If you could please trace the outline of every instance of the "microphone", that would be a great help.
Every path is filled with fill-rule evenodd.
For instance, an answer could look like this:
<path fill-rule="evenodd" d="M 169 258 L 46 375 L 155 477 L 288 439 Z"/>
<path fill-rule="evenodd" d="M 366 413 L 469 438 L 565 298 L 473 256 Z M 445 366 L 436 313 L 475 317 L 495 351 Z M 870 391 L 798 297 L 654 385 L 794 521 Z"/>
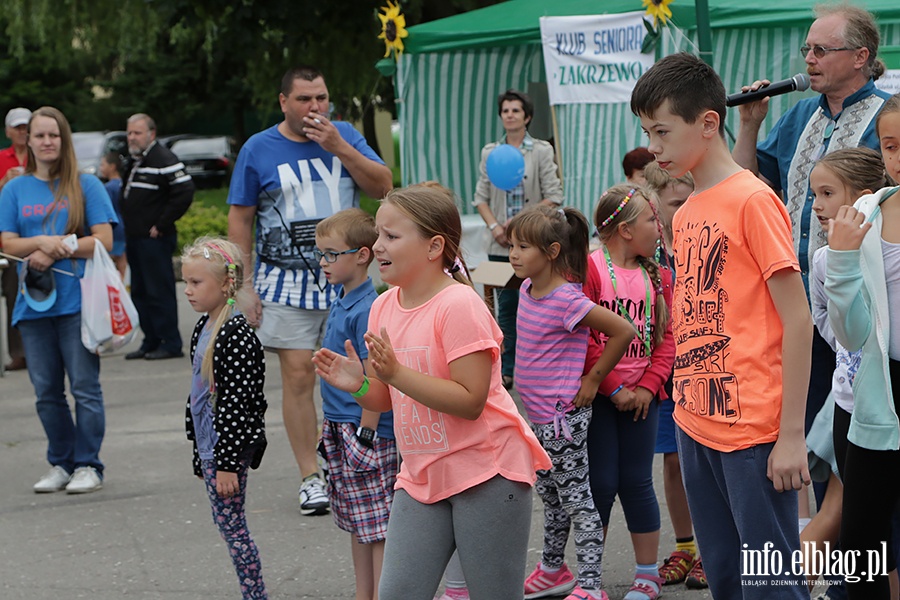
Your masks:
<path fill-rule="evenodd" d="M 740 105 L 770 97 L 794 91 L 804 91 L 808 89 L 810 85 L 810 81 L 809 76 L 805 73 L 800 73 L 787 80 L 772 83 L 755 91 L 741 92 L 726 96 L 726 106 L 731 107 Z"/>

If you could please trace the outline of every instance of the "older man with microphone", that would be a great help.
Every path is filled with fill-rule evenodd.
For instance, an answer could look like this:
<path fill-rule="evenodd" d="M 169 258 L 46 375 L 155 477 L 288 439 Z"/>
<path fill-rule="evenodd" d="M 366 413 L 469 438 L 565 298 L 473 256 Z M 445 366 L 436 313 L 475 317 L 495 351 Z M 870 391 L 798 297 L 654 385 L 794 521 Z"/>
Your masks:
<path fill-rule="evenodd" d="M 846 5 L 825 5 L 816 8 L 816 18 L 800 51 L 804 55 L 811 88 L 821 95 L 814 98 L 804 99 L 782 116 L 765 140 L 757 145 L 759 130 L 768 110 L 768 99 L 741 104 L 740 126 L 732 157 L 741 165 L 753 171 L 782 195 L 791 216 L 795 247 L 804 281 L 808 285 L 808 273 L 815 250 L 825 244 L 825 233 L 811 211 L 813 197 L 809 187 L 808 176 L 816 161 L 826 153 L 843 148 L 863 146 L 879 149 L 879 143 L 874 128 L 875 118 L 888 94 L 875 88 L 874 82 L 884 71 L 884 65 L 877 57 L 879 33 L 873 16 L 862 8 Z M 744 89 L 753 97 L 769 81 L 757 81 Z"/>
<path fill-rule="evenodd" d="M 809 291 L 809 275 L 815 251 L 826 243 L 826 233 L 812 213 L 813 196 L 809 182 L 809 175 L 817 160 L 828 153 L 839 149 L 863 146 L 880 149 L 875 126 L 875 118 L 889 94 L 875 88 L 874 82 L 884 71 L 884 64 L 877 57 L 879 32 L 873 16 L 861 8 L 843 4 L 818 6 L 815 10 L 816 17 L 800 50 L 806 62 L 810 86 L 820 96 L 802 100 L 782 116 L 764 141 L 757 145 L 759 129 L 768 109 L 768 99 L 742 104 L 740 110 L 740 128 L 732 154 L 736 162 L 754 172 L 781 194 L 791 218 L 794 243 L 804 283 Z M 812 350 L 812 370 L 807 401 L 806 426 L 807 433 L 830 390 L 836 354 L 816 330 Z M 766 81 L 757 81 L 743 89 L 748 95 L 765 89 Z M 818 500 L 825 493 L 821 486 L 816 489 Z"/>

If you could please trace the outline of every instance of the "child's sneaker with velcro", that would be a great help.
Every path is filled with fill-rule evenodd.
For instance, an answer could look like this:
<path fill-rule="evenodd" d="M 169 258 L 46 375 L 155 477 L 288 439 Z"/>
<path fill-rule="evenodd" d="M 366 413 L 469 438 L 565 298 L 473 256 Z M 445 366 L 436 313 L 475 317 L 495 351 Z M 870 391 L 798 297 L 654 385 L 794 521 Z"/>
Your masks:
<path fill-rule="evenodd" d="M 687 552 L 681 551 L 674 551 L 669 557 L 664 560 L 664 564 L 659 569 L 659 575 L 665 579 L 664 585 L 669 585 L 681 583 L 686 579 L 691 570 L 694 565 L 694 556 Z"/>

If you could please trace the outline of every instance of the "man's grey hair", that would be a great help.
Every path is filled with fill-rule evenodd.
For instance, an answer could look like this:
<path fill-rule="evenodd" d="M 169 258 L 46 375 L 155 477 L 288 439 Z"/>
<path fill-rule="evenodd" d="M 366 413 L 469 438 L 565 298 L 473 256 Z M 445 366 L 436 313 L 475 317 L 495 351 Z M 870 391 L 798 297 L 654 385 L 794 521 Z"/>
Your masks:
<path fill-rule="evenodd" d="M 837 4 L 819 4 L 813 8 L 816 18 L 820 18 L 836 14 L 844 17 L 846 21 L 845 29 L 841 33 L 845 46 L 855 49 L 866 47 L 869 51 L 869 56 L 866 64 L 863 69 L 863 74 L 867 77 L 876 79 L 884 73 L 885 65 L 877 56 L 880 39 L 880 34 L 873 15 L 864 9 L 845 2 Z"/>
<path fill-rule="evenodd" d="M 144 113 L 136 113 L 128 118 L 127 122 L 132 123 L 140 120 L 144 120 L 147 124 L 149 131 L 156 131 L 156 125 L 154 120 L 148 115 Z"/>

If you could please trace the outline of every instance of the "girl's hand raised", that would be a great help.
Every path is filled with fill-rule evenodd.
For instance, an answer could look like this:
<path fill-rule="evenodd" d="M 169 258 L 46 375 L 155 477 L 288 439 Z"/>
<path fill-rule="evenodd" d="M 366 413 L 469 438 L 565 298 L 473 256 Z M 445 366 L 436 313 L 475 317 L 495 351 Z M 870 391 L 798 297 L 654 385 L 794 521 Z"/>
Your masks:
<path fill-rule="evenodd" d="M 331 386 L 350 393 L 357 392 L 363 384 L 364 374 L 363 366 L 350 340 L 345 340 L 346 357 L 326 348 L 322 348 L 314 354 L 312 360 L 315 366 L 316 373 Z"/>
<path fill-rule="evenodd" d="M 396 357 L 388 335 L 386 329 L 382 327 L 380 337 L 368 331 L 364 337 L 369 353 L 369 361 L 378 378 L 385 383 L 390 384 L 393 378 L 399 370 L 400 364 Z"/>
<path fill-rule="evenodd" d="M 839 208 L 836 216 L 829 221 L 828 232 L 829 247 L 834 250 L 841 251 L 859 250 L 864 237 L 872 226 L 872 222 L 866 222 L 866 216 L 850 206 L 843 205 Z"/>

